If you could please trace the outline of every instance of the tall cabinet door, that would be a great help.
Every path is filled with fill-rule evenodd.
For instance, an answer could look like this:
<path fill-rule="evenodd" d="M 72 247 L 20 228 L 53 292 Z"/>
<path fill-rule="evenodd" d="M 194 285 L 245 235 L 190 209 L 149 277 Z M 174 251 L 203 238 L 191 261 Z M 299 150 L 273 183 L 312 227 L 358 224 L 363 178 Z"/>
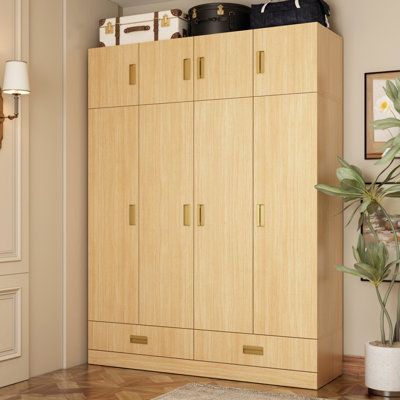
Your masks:
<path fill-rule="evenodd" d="M 317 94 L 300 94 L 296 95 L 261 97 L 255 99 L 255 154 L 255 222 L 254 281 L 255 333 L 268 335 L 313 338 L 317 336 L 317 206 L 317 193 L 313 186 L 317 183 Z"/>
<path fill-rule="evenodd" d="M 193 328 L 193 103 L 174 103 L 170 104 L 144 106 L 140 106 L 140 279 L 140 324 L 185 328 Z"/>
<path fill-rule="evenodd" d="M 253 287 L 252 254 L 253 250 L 252 229 L 253 212 L 252 208 L 253 168 L 253 141 L 252 122 L 253 98 L 197 102 L 195 106 L 195 194 L 196 216 L 195 239 L 195 328 L 199 329 L 238 332 L 253 332 L 253 302 L 252 293 Z"/>
<path fill-rule="evenodd" d="M 302 24 L 254 30 L 254 48 L 255 52 L 254 77 L 254 95 L 256 96 L 316 92 L 318 73 L 317 53 L 318 24 Z"/>
<path fill-rule="evenodd" d="M 89 74 L 88 89 L 88 96 L 89 108 L 138 105 L 138 45 L 129 45 L 110 47 L 106 47 L 89 50 L 89 63 L 88 70 Z"/>
<path fill-rule="evenodd" d="M 177 40 L 168 40 L 144 43 L 140 44 L 140 104 L 149 104 L 173 102 L 193 100 L 193 38 L 185 38 Z"/>
<path fill-rule="evenodd" d="M 253 95 L 253 63 L 252 59 L 253 49 L 253 31 L 247 31 L 235 32 L 211 35 L 199 36 L 194 38 L 195 72 L 195 100 L 218 99 L 227 98 L 248 97 Z"/>
<path fill-rule="evenodd" d="M 110 109 L 97 109 L 89 111 L 89 320 L 125 323 L 138 323 L 138 235 L 136 211 L 138 202 L 138 108 L 135 106 Z"/>

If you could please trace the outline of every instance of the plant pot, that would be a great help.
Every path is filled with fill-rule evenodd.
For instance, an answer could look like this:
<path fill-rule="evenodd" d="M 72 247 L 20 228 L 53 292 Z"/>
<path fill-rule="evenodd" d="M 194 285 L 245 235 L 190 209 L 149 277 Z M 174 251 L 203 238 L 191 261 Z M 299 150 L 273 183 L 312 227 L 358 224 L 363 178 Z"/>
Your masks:
<path fill-rule="evenodd" d="M 387 397 L 400 397 L 400 346 L 392 347 L 381 347 L 376 341 L 371 343 L 367 343 L 365 347 L 366 354 L 365 363 L 365 383 L 368 388 L 370 394 Z"/>

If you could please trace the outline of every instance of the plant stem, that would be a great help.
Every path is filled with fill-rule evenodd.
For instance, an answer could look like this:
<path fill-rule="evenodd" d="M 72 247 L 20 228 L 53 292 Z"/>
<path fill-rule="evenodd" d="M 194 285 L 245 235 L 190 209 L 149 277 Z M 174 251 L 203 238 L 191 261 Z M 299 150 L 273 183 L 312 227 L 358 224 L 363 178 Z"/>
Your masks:
<path fill-rule="evenodd" d="M 387 219 L 392 231 L 394 239 L 396 251 L 396 259 L 400 259 L 400 250 L 398 237 L 396 231 L 396 230 L 390 216 L 386 210 L 381 205 L 381 209 Z M 396 265 L 394 273 L 391 282 L 387 291 L 385 295 L 383 303 L 386 311 L 386 305 L 390 294 L 395 284 L 397 276 L 399 272 L 400 263 L 396 263 Z M 399 310 L 400 304 L 398 303 L 397 313 L 397 317 L 396 326 L 398 326 L 399 322 Z M 398 300 L 400 303 L 400 294 Z M 393 344 L 391 341 L 390 345 L 392 346 Z M 396 333 L 396 339 L 398 339 L 397 335 Z"/>
<path fill-rule="evenodd" d="M 386 343 L 385 323 L 385 315 L 383 307 L 381 310 L 380 317 L 380 321 L 381 337 L 384 341 L 382 343 Z M 369 229 L 373 234 L 376 242 L 379 242 L 379 238 L 378 235 L 371 222 L 371 216 L 369 215 L 363 220 L 365 220 L 367 224 Z M 386 304 L 383 305 L 386 306 Z"/>
<path fill-rule="evenodd" d="M 375 286 L 378 299 L 381 306 L 382 311 L 385 315 L 387 319 L 389 326 L 389 345 L 393 347 L 393 327 L 392 322 L 390 316 L 382 299 L 378 286 Z M 381 323 L 381 340 L 383 345 L 387 344 L 386 343 L 386 339 L 384 329 L 384 324 Z"/>

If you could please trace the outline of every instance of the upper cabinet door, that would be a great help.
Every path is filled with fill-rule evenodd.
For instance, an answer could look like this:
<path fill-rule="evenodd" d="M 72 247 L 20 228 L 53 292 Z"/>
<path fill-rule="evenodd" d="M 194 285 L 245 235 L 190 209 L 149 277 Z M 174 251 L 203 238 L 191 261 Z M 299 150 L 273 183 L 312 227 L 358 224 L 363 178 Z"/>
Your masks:
<path fill-rule="evenodd" d="M 89 316 L 90 320 L 124 323 L 138 323 L 138 231 L 137 224 L 138 186 L 138 106 L 89 110 Z"/>
<path fill-rule="evenodd" d="M 253 99 L 243 98 L 211 101 L 202 101 L 195 103 L 195 193 L 196 215 L 195 240 L 195 278 L 194 282 L 195 310 L 195 329 L 251 333 L 253 328 L 253 242 L 252 225 L 253 151 L 253 125 L 252 121 Z"/>
<path fill-rule="evenodd" d="M 255 96 L 313 92 L 317 92 L 317 81 L 318 77 L 317 72 L 318 67 L 317 58 L 317 50 L 318 24 L 302 24 L 254 30 L 254 48 L 255 52 L 254 56 L 255 60 L 254 69 L 254 92 Z"/>
<path fill-rule="evenodd" d="M 174 102 L 189 101 L 193 101 L 193 38 L 185 38 L 181 39 L 167 40 L 140 44 L 140 104 L 150 104 Z"/>
<path fill-rule="evenodd" d="M 218 99 L 226 98 L 249 97 L 253 95 L 253 90 L 252 86 L 253 78 L 252 62 L 253 42 L 253 31 L 244 31 L 211 35 L 199 36 L 194 38 L 195 48 L 195 100 Z"/>
<path fill-rule="evenodd" d="M 125 46 L 106 47 L 89 50 L 89 79 L 88 86 L 89 108 L 93 108 L 138 105 L 138 45 L 123 45 Z"/>
<path fill-rule="evenodd" d="M 185 328 L 192 328 L 193 324 L 193 102 L 182 102 L 171 104 L 148 105 L 140 107 L 140 272 L 140 324 Z"/>
<path fill-rule="evenodd" d="M 317 208 L 317 191 L 313 188 L 317 181 L 317 93 L 260 97 L 255 99 L 254 112 L 254 158 L 255 221 L 254 280 L 255 334 L 309 338 L 317 338 L 317 250 L 318 243 Z"/>

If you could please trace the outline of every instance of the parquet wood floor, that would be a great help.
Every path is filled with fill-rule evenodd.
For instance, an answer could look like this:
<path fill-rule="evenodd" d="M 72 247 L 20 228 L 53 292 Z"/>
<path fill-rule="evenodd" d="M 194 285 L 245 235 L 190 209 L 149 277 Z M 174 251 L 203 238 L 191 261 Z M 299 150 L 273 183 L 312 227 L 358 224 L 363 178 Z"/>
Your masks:
<path fill-rule="evenodd" d="M 191 382 L 209 383 L 234 387 L 239 387 L 269 392 L 276 392 L 334 399 L 368 399 L 367 391 L 363 384 L 363 378 L 346 375 L 342 376 L 318 391 L 296 389 L 264 385 L 246 383 L 160 373 L 96 366 L 83 365 L 66 370 L 62 370 L 33 378 L 27 381 L 0 389 L 0 400 L 36 400 L 40 399 L 53 400 L 65 399 L 70 400 L 102 399 L 109 400 L 148 400 Z"/>

